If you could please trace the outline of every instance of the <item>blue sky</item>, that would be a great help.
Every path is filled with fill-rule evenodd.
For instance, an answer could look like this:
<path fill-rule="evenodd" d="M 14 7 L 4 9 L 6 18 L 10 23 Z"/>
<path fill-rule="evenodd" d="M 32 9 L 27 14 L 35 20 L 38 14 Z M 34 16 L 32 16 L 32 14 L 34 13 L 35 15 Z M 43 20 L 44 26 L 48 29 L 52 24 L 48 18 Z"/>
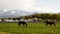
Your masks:
<path fill-rule="evenodd" d="M 33 12 L 31 11 L 35 11 L 42 12 L 40 11 L 47 13 L 56 13 L 60 12 L 60 0 L 0 0 L 0 9 L 9 9 L 22 10 L 29 11 Z"/>

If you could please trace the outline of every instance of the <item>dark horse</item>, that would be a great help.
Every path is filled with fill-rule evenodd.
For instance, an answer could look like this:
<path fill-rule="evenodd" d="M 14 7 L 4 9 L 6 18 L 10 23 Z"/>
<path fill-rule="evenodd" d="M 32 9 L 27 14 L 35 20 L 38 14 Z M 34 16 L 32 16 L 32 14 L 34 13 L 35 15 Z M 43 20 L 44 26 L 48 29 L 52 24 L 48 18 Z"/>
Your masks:
<path fill-rule="evenodd" d="M 55 23 L 52 21 L 45 21 L 47 27 L 48 25 L 48 24 L 52 26 L 53 25 L 56 27 Z"/>
<path fill-rule="evenodd" d="M 18 22 L 18 26 L 24 25 L 23 26 L 25 25 L 27 28 L 27 23 L 24 21 L 20 21 L 19 17 L 18 19 L 17 17 Z"/>
<path fill-rule="evenodd" d="M 22 25 L 26 25 L 27 28 L 27 23 L 24 21 L 19 21 L 18 24 L 18 26 Z"/>

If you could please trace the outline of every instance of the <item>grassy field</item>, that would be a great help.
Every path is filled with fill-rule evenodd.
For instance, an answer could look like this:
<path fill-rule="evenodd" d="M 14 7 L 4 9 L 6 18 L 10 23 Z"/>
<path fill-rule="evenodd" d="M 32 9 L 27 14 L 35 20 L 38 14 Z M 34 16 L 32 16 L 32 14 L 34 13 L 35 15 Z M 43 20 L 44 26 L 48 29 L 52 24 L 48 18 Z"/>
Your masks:
<path fill-rule="evenodd" d="M 60 23 L 57 22 L 56 25 L 56 29 L 54 26 L 50 27 L 52 26 L 47 26 L 46 28 L 45 23 L 41 22 L 39 23 L 27 23 L 28 25 L 27 29 L 25 26 L 22 26 L 20 27 L 19 28 L 18 23 L 0 23 L 0 34 L 60 34 Z"/>

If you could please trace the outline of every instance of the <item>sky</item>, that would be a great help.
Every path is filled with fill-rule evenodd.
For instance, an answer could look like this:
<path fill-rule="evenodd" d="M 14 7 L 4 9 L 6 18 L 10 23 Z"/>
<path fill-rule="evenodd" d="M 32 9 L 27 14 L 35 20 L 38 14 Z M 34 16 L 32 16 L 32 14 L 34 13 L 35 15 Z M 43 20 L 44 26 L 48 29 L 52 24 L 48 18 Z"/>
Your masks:
<path fill-rule="evenodd" d="M 9 9 L 4 11 L 13 10 L 13 9 L 16 10 L 21 10 L 34 12 L 33 11 L 43 12 L 48 13 L 59 13 L 60 11 L 60 0 L 0 0 L 0 9 Z"/>

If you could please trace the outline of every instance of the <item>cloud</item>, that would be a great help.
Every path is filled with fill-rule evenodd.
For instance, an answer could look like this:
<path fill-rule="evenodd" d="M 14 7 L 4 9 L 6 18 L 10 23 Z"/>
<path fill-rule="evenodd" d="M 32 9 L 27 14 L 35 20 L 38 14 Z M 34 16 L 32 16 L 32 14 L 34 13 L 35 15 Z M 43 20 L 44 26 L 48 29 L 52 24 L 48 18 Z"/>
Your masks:
<path fill-rule="evenodd" d="M 0 9 L 18 9 L 29 10 L 33 9 L 33 7 L 34 1 L 30 0 L 0 0 L 0 5 L 1 5 Z"/>
<path fill-rule="evenodd" d="M 1 5 L 0 9 L 17 9 L 29 11 L 34 10 L 39 10 L 40 8 L 38 6 L 43 4 L 38 2 L 39 1 L 33 0 L 0 0 L 0 5 Z"/>
<path fill-rule="evenodd" d="M 32 11 L 38 11 L 41 12 L 41 11 L 46 13 L 47 12 L 47 13 L 56 13 L 60 11 L 59 8 L 57 6 L 60 5 L 57 3 L 57 1 L 52 1 L 52 0 L 50 1 L 49 0 L 45 0 L 45 1 L 44 0 L 0 0 L 0 9 L 8 9 L 8 10 L 4 10 L 4 11 L 8 11 L 8 10 L 13 9 L 13 10 L 24 10 L 24 11 L 31 11 L 32 12 Z M 52 1 L 52 3 L 51 2 Z M 48 1 L 48 2 L 47 2 Z M 56 3 L 55 2 L 56 2 Z M 55 3 L 55 4 L 54 3 Z M 58 8 L 58 9 L 57 8 Z"/>

